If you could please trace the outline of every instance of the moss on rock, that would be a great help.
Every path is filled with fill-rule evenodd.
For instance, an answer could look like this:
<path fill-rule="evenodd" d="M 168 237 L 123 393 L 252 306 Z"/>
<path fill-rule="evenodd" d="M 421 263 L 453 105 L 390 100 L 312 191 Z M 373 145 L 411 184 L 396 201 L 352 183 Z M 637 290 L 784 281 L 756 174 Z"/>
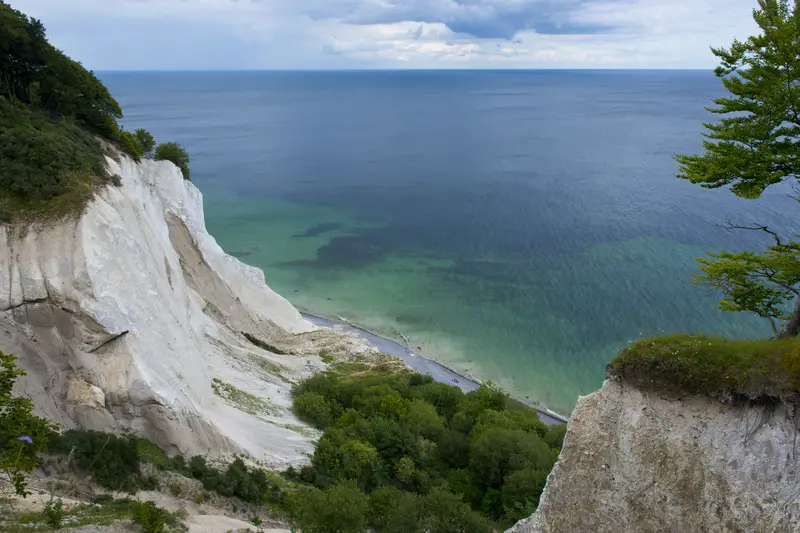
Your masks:
<path fill-rule="evenodd" d="M 782 340 L 735 340 L 699 335 L 673 335 L 639 341 L 621 351 L 607 367 L 609 376 L 616 377 L 644 389 L 684 394 L 704 394 L 724 399 L 742 398 L 755 401 L 773 399 L 796 401 L 800 396 L 800 341 L 792 339 Z"/>

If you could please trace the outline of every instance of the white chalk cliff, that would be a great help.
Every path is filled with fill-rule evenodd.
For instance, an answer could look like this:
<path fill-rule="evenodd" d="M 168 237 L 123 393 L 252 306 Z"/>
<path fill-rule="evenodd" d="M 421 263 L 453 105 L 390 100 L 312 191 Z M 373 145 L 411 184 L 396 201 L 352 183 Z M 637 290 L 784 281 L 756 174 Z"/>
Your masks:
<path fill-rule="evenodd" d="M 209 453 L 213 455 L 244 452 L 275 466 L 304 461 L 313 448 L 313 432 L 303 428 L 290 412 L 289 383 L 323 366 L 316 355 L 323 344 L 349 342 L 313 328 L 290 303 L 266 286 L 262 272 L 225 254 L 205 229 L 201 192 L 170 163 L 145 160 L 140 163 L 123 157 L 108 160 L 110 171 L 121 178 L 121 187 L 110 186 L 98 192 L 80 217 L 55 223 L 0 227 L 0 350 L 15 354 L 28 376 L 18 383 L 18 391 L 33 398 L 39 412 L 66 428 L 78 426 L 103 430 L 132 430 L 163 446 L 186 454 Z M 270 351 L 257 347 L 243 336 L 243 331 L 280 349 Z"/>
<path fill-rule="evenodd" d="M 706 396 L 676 398 L 645 391 L 616 380 L 607 380 L 601 390 L 580 399 L 571 417 L 561 455 L 549 477 L 537 513 L 518 524 L 507 533 L 696 533 L 777 533 L 800 532 L 800 463 L 798 457 L 800 414 L 795 406 L 782 403 L 727 405 Z"/>

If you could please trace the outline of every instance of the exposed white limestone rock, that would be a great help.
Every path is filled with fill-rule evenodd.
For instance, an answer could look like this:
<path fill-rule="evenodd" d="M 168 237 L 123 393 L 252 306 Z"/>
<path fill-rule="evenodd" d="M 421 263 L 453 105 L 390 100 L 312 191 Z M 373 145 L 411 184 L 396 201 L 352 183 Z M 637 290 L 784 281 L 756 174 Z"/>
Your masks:
<path fill-rule="evenodd" d="M 537 512 L 532 517 L 517 524 L 509 533 L 643 533 L 649 532 L 764 533 L 800 532 L 800 465 L 798 458 L 800 416 L 795 407 L 782 404 L 730 406 L 707 397 L 668 398 L 615 381 L 607 381 L 601 390 L 580 399 L 569 422 L 564 447 L 558 462 L 550 475 Z"/>
<path fill-rule="evenodd" d="M 187 454 L 204 453 L 248 452 L 258 459 L 277 465 L 302 462 L 312 450 L 313 431 L 298 430 L 299 423 L 290 412 L 289 383 L 322 366 L 316 355 L 319 341 L 356 345 L 354 341 L 316 330 L 290 303 L 266 286 L 262 272 L 226 255 L 205 229 L 201 193 L 169 162 L 142 161 L 138 164 L 126 158 L 108 161 L 112 173 L 121 176 L 122 186 L 103 189 L 78 219 L 21 228 L 0 226 L 0 350 L 16 354 L 29 376 L 17 384 L 20 391 L 34 398 L 38 411 L 63 425 L 108 430 L 132 429 L 164 446 Z M 242 391 L 260 398 L 265 409 L 251 414 L 214 393 L 212 382 L 216 378 L 230 390 Z M 246 332 L 295 355 L 277 355 L 248 343 L 241 332 Z"/>

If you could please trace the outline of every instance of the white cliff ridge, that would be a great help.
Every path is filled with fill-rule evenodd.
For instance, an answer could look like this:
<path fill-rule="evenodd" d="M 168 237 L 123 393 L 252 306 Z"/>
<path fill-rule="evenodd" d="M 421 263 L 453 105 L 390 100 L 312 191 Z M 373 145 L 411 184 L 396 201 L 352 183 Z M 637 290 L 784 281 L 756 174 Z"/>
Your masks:
<path fill-rule="evenodd" d="M 171 163 L 145 160 L 138 164 L 122 156 L 118 161 L 108 160 L 110 172 L 121 177 L 122 186 L 100 190 L 80 218 L 25 227 L 0 226 L 0 350 L 17 355 L 28 376 L 17 384 L 19 391 L 33 398 L 39 412 L 66 428 L 75 426 L 103 430 L 132 430 L 166 447 L 186 454 L 244 452 L 276 465 L 302 462 L 313 449 L 313 434 L 290 413 L 290 383 L 323 365 L 315 355 L 322 343 L 359 351 L 356 341 L 315 329 L 290 303 L 266 286 L 262 272 L 225 254 L 205 229 L 201 194 Z M 282 349 L 262 350 L 244 337 L 244 332 L 259 340 Z"/>
<path fill-rule="evenodd" d="M 570 419 L 562 453 L 548 479 L 537 513 L 518 524 L 507 533 L 694 533 L 800 533 L 800 463 L 798 459 L 798 435 L 800 419 L 796 406 L 782 403 L 728 405 L 707 396 L 666 397 L 654 392 L 646 392 L 618 380 L 607 380 L 601 390 L 580 399 Z"/>

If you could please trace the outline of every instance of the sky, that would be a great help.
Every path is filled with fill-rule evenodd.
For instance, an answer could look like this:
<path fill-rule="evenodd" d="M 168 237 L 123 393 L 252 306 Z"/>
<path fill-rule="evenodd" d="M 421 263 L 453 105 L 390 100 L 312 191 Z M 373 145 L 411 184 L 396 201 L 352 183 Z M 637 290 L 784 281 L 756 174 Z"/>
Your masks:
<path fill-rule="evenodd" d="M 44 21 L 51 42 L 92 70 L 304 69 L 435 68 L 713 68 L 717 63 L 709 46 L 728 46 L 734 38 L 744 39 L 757 32 L 751 14 L 757 0 L 4 0 L 14 8 Z"/>

